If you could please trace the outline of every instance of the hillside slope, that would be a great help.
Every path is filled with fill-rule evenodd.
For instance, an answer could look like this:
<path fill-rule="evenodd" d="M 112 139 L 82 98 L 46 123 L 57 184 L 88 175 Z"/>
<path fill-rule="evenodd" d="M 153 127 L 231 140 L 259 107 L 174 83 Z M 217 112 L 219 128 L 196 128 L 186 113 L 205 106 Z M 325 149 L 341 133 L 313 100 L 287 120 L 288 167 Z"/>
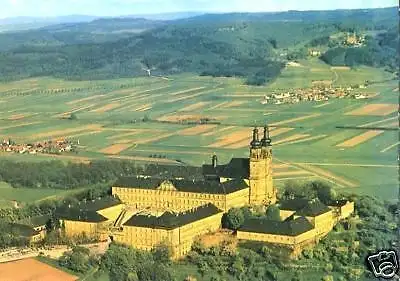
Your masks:
<path fill-rule="evenodd" d="M 153 75 L 167 75 L 184 72 L 193 72 L 201 75 L 246 77 L 248 84 L 260 85 L 272 80 L 279 75 L 287 59 L 296 59 L 298 47 L 305 51 L 309 43 L 339 32 L 350 32 L 356 27 L 360 30 L 390 29 L 397 30 L 390 18 L 395 19 L 397 15 L 395 8 L 384 9 L 345 11 L 241 14 L 206 15 L 166 22 L 141 20 L 137 21 L 136 30 L 140 26 L 150 29 L 139 34 L 124 33 L 127 38 L 123 37 L 117 41 L 105 37 L 121 33 L 117 30 L 132 28 L 132 21 L 128 19 L 105 19 L 82 24 L 60 25 L 37 30 L 28 34 L 24 33 L 8 34 L 14 40 L 20 39 L 22 43 L 0 54 L 0 79 L 11 80 L 37 76 L 52 76 L 67 79 L 83 80 L 138 76 L 145 75 L 143 68 L 151 68 Z M 387 38 L 382 35 L 382 39 L 371 39 L 379 53 L 392 43 L 391 37 Z M 337 64 L 336 60 L 330 60 L 329 49 L 322 59 L 333 65 Z M 381 62 L 372 65 L 380 66 L 392 65 L 380 57 Z M 43 32 L 44 43 L 40 41 L 41 36 L 36 36 L 35 32 Z M 30 36 L 35 44 L 22 42 Z M 358 64 L 369 64 L 365 61 L 356 60 Z M 378 45 L 387 41 L 384 46 Z M 352 52 L 350 48 L 344 52 Z M 308 55 L 302 51 L 301 55 Z M 375 55 L 372 60 L 378 59 Z"/>

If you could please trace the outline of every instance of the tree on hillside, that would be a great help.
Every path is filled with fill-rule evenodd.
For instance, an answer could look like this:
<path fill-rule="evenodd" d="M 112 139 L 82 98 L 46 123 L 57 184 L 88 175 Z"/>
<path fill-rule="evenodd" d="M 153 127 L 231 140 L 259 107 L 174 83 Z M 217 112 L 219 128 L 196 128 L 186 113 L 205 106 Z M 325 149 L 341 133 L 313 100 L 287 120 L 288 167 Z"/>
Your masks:
<path fill-rule="evenodd" d="M 222 224 L 224 228 L 227 228 L 232 230 L 236 230 L 243 224 L 244 220 L 244 216 L 242 210 L 238 208 L 232 208 L 223 216 L 222 220 Z"/>

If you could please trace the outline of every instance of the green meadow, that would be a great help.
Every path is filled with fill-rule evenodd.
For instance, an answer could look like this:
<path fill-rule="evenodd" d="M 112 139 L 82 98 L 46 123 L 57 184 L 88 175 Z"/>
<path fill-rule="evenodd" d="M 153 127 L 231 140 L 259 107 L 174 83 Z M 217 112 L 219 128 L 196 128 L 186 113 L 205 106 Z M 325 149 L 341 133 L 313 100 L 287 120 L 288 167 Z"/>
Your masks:
<path fill-rule="evenodd" d="M 80 142 L 78 153 L 51 157 L 65 161 L 117 157 L 153 163 L 159 158 L 166 159 L 171 162 L 199 165 L 209 161 L 213 152 L 217 153 L 220 163 L 227 162 L 232 157 L 245 157 L 249 154 L 246 144 L 235 147 L 234 143 L 242 143 L 250 139 L 252 127 L 267 124 L 276 125 L 271 132 L 274 146 L 274 163 L 287 167 L 276 170 L 277 187 L 282 186 L 287 179 L 305 180 L 318 178 L 329 181 L 342 191 L 369 194 L 388 200 L 394 199 L 397 192 L 397 153 L 398 131 L 386 130 L 376 136 L 361 141 L 349 147 L 340 147 L 341 143 L 351 140 L 368 131 L 368 129 L 344 129 L 337 126 L 359 126 L 373 124 L 378 127 L 396 127 L 396 109 L 377 114 L 366 112 L 362 115 L 350 115 L 351 111 L 370 105 L 397 105 L 398 92 L 393 91 L 398 85 L 391 75 L 383 70 L 366 67 L 351 69 L 334 69 L 316 59 L 299 61 L 299 66 L 287 66 L 278 79 L 266 86 L 257 87 L 244 85 L 241 79 L 200 77 L 189 73 L 168 77 L 148 77 L 95 81 L 67 81 L 45 77 L 0 84 L 0 138 L 10 138 L 18 142 L 25 143 L 58 138 L 69 138 Z M 334 99 L 322 102 L 302 102 L 295 104 L 260 104 L 266 94 L 295 88 L 310 88 L 314 81 L 331 81 L 334 86 L 341 87 L 363 84 L 367 81 L 371 83 L 367 88 L 353 90 L 362 93 L 377 94 L 371 98 L 363 100 L 347 99 Z M 55 191 L 46 190 L 46 194 L 30 194 L 28 190 L 15 190 L 16 194 L 9 193 L 11 189 L 1 188 L 8 200 L 18 197 L 20 201 L 57 195 Z M 2 153 L 1 157 L 21 161 L 38 161 L 49 159 L 50 156 Z M 215 119 L 221 124 L 207 128 L 180 123 L 181 119 L 198 120 L 202 118 Z M 289 129 L 274 136 L 273 130 Z M 291 173 L 295 169 L 303 169 L 304 173 Z M 67 119 L 73 113 L 77 120 Z M 312 168 L 304 170 L 304 163 Z"/>

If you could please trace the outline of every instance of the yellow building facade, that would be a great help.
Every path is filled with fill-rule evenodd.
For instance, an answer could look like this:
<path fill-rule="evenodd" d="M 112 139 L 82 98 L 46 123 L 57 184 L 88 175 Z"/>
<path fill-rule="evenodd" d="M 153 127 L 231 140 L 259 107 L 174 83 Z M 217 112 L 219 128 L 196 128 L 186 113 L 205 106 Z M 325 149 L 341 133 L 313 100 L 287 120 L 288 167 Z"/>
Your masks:
<path fill-rule="evenodd" d="M 200 235 L 215 231 L 219 229 L 221 225 L 221 219 L 224 212 L 211 204 L 206 205 L 195 208 L 184 213 L 165 213 L 158 217 L 150 215 L 138 214 L 131 217 L 128 221 L 124 223 L 120 232 L 116 232 L 113 237 L 114 241 L 132 246 L 139 249 L 146 250 L 150 250 L 156 246 L 163 243 L 171 247 L 172 251 L 172 258 L 177 259 L 183 257 L 190 251 L 195 238 Z"/>
<path fill-rule="evenodd" d="M 141 175 L 119 178 L 112 187 L 112 199 L 87 202 L 78 206 L 70 207 L 60 213 L 60 219 L 67 237 L 73 237 L 85 234 L 91 237 L 97 237 L 103 240 L 111 236 L 114 241 L 145 250 L 150 250 L 158 244 L 165 243 L 171 247 L 174 259 L 182 257 L 190 251 L 195 237 L 220 229 L 222 214 L 232 208 L 261 205 L 268 206 L 277 202 L 277 192 L 273 182 L 272 159 L 272 149 L 268 126 L 264 128 L 263 136 L 260 140 L 258 129 L 254 128 L 248 158 L 232 158 L 228 164 L 218 165 L 217 155 L 213 156 L 211 164 L 201 166 L 201 179 L 164 178 Z M 319 239 L 328 233 L 338 221 L 351 215 L 354 211 L 354 202 L 337 202 L 328 207 L 318 201 L 298 200 L 286 200 L 279 203 L 281 222 L 267 221 L 247 221 L 237 232 L 238 239 L 258 241 L 289 247 L 297 255 L 306 246 L 317 243 Z"/>

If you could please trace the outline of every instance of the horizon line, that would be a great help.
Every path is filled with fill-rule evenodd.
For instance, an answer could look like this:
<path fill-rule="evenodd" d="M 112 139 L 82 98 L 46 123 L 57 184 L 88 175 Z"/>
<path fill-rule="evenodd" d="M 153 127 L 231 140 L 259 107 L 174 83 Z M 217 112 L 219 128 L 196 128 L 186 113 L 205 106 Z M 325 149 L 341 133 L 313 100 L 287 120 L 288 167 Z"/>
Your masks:
<path fill-rule="evenodd" d="M 372 10 L 379 9 L 398 8 L 398 6 L 384 6 L 386 7 L 352 8 L 343 8 L 320 10 L 322 9 L 314 10 L 311 9 L 301 10 L 296 9 L 292 10 L 287 10 L 265 11 L 229 11 L 197 11 L 193 10 L 183 11 L 174 11 L 162 13 L 145 13 L 131 14 L 111 15 L 113 16 L 107 15 L 83 14 L 69 14 L 50 16 L 42 16 L 26 15 L 6 17 L 0 17 L 0 20 L 18 18 L 48 19 L 53 19 L 63 17 L 73 17 L 73 16 L 104 18 L 116 18 L 131 17 L 150 16 L 165 15 L 169 14 L 190 13 L 196 13 L 204 15 L 207 14 L 217 14 L 221 15 L 226 14 L 237 14 L 244 13 L 248 14 L 273 13 L 301 12 L 316 12 L 350 10 Z"/>

